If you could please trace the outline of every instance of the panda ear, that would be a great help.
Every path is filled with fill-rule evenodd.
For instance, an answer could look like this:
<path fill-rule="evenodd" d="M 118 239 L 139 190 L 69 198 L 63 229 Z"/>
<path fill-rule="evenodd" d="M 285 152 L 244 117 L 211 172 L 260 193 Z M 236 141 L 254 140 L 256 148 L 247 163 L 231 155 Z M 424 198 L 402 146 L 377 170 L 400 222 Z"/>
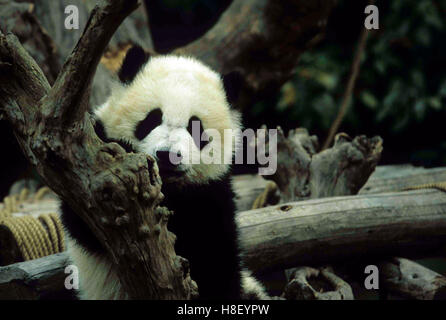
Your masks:
<path fill-rule="evenodd" d="M 244 79 L 241 73 L 237 71 L 233 71 L 223 76 L 223 81 L 224 89 L 225 89 L 228 101 L 231 104 L 235 103 L 238 100 L 239 94 L 243 85 L 244 81 Z"/>
<path fill-rule="evenodd" d="M 127 84 L 131 83 L 143 66 L 145 64 L 146 64 L 150 57 L 150 55 L 144 51 L 144 49 L 139 46 L 135 45 L 127 51 L 125 58 L 119 71 L 118 76 L 121 82 Z"/>

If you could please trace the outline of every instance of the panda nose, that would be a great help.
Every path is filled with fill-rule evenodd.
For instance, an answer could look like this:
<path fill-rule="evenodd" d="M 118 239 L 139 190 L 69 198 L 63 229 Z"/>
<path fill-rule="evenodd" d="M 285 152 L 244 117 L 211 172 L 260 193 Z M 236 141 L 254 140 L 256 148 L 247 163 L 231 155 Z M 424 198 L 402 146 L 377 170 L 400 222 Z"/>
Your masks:
<path fill-rule="evenodd" d="M 156 152 L 156 155 L 158 159 L 159 165 L 164 166 L 168 168 L 173 168 L 179 165 L 182 159 L 182 156 L 180 152 L 176 153 L 175 153 L 168 151 L 160 150 Z"/>

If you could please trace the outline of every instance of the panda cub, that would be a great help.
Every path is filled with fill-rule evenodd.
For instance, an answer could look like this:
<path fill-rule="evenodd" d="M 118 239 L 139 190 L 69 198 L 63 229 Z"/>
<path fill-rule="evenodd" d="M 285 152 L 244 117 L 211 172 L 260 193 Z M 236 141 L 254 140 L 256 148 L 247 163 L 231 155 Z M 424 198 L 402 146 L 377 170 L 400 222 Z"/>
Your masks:
<path fill-rule="evenodd" d="M 188 259 L 190 263 L 192 277 L 198 284 L 200 299 L 269 299 L 264 289 L 241 265 L 235 216 L 234 194 L 231 187 L 230 165 L 234 150 L 240 139 L 240 115 L 229 107 L 236 96 L 238 76 L 233 73 L 223 77 L 198 61 L 191 58 L 170 55 L 149 57 L 142 48 L 135 46 L 128 51 L 118 75 L 120 82 L 106 102 L 95 111 L 96 124 L 95 131 L 104 142 L 117 142 L 128 152 L 143 152 L 154 157 L 157 161 L 163 183 L 162 190 L 165 197 L 161 205 L 168 207 L 174 214 L 169 221 L 168 227 L 177 237 L 175 248 L 177 254 Z M 62 218 L 67 234 L 68 251 L 73 264 L 78 267 L 80 284 L 78 299 L 128 299 L 120 283 L 116 269 L 105 250 L 86 225 L 71 209 L 66 203 L 61 203 Z M 219 144 L 209 137 L 204 142 L 192 137 L 193 127 L 206 137 L 205 129 L 217 130 L 222 138 Z M 222 159 L 219 163 L 206 164 L 202 161 L 185 161 L 193 151 L 200 155 L 213 153 L 213 158 Z M 224 133 L 224 129 L 233 129 L 231 136 Z"/>

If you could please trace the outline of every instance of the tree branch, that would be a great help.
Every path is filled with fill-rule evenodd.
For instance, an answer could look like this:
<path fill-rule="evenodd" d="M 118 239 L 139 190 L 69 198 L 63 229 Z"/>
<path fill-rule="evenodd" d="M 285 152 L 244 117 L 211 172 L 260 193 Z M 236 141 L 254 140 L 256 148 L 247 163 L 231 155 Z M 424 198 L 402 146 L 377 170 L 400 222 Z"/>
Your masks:
<path fill-rule="evenodd" d="M 47 100 L 60 102 L 55 106 L 51 106 L 42 112 L 51 112 L 53 117 L 56 121 L 60 121 L 69 126 L 72 123 L 78 122 L 85 114 L 89 106 L 87 102 L 88 100 L 91 83 L 103 52 L 115 31 L 126 17 L 137 8 L 137 0 L 131 1 L 107 2 L 103 7 L 95 7 L 92 12 L 82 35 L 72 54 L 63 67 L 53 86 L 54 90 L 48 95 Z"/>
<path fill-rule="evenodd" d="M 183 258 L 176 256 L 173 248 L 175 236 L 166 229 L 169 212 L 157 207 L 162 198 L 160 191 L 161 183 L 155 161 L 149 156 L 142 154 L 128 154 L 117 144 L 103 144 L 94 133 L 90 118 L 87 113 L 89 89 L 93 75 L 106 44 L 122 20 L 136 7 L 137 1 L 119 0 L 108 0 L 101 6 L 94 9 L 84 32 L 76 47 L 65 64 L 54 86 L 50 87 L 41 70 L 19 43 L 14 35 L 0 33 L 0 113 L 14 126 L 14 132 L 23 151 L 45 181 L 86 223 L 111 255 L 112 260 L 117 266 L 120 279 L 131 299 L 190 299 L 195 287 Z"/>
<path fill-rule="evenodd" d="M 277 170 L 271 175 L 265 175 L 264 178 L 275 182 L 280 192 L 280 202 L 286 202 L 324 197 L 356 194 L 366 182 L 375 169 L 383 151 L 382 140 L 379 136 L 371 138 L 360 136 L 353 139 L 344 133 L 338 134 L 332 148 L 319 152 L 317 136 L 310 136 L 307 130 L 302 128 L 291 130 L 287 136 L 279 126 L 277 132 L 277 151 L 272 155 L 277 157 Z M 262 139 L 257 139 L 257 149 L 270 151 L 269 142 L 265 143 Z"/>
<path fill-rule="evenodd" d="M 360 70 L 362 57 L 365 50 L 368 37 L 370 30 L 364 27 L 363 27 L 353 60 L 351 67 L 349 78 L 343 95 L 341 104 L 336 117 L 329 130 L 328 135 L 322 147 L 322 151 L 323 150 L 327 149 L 331 144 L 343 120 L 349 106 L 351 99 Z M 375 0 L 370 0 L 368 5 L 374 4 Z"/>
<path fill-rule="evenodd" d="M 222 74 L 235 70 L 240 71 L 244 76 L 246 85 L 241 95 L 239 105 L 245 105 L 254 98 L 258 97 L 259 93 L 266 93 L 276 90 L 294 74 L 294 70 L 302 52 L 322 38 L 329 14 L 336 2 L 332 0 L 315 0 L 311 1 L 297 0 L 234 0 L 214 27 L 198 40 L 182 48 L 177 49 L 173 53 L 192 55 L 203 61 Z"/>

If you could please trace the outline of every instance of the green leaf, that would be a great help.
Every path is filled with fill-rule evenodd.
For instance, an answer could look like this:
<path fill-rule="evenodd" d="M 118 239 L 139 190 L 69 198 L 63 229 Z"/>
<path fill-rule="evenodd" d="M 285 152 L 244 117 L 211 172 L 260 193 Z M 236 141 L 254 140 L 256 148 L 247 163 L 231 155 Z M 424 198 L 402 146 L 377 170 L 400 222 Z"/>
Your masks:
<path fill-rule="evenodd" d="M 360 96 L 361 101 L 368 107 L 373 110 L 375 110 L 376 109 L 378 105 L 378 101 L 374 95 L 369 91 L 366 90 L 362 92 Z"/>
<path fill-rule="evenodd" d="M 429 106 L 433 108 L 433 109 L 438 111 L 442 109 L 442 105 L 441 101 L 439 97 L 432 97 L 428 99 L 428 102 Z"/>

